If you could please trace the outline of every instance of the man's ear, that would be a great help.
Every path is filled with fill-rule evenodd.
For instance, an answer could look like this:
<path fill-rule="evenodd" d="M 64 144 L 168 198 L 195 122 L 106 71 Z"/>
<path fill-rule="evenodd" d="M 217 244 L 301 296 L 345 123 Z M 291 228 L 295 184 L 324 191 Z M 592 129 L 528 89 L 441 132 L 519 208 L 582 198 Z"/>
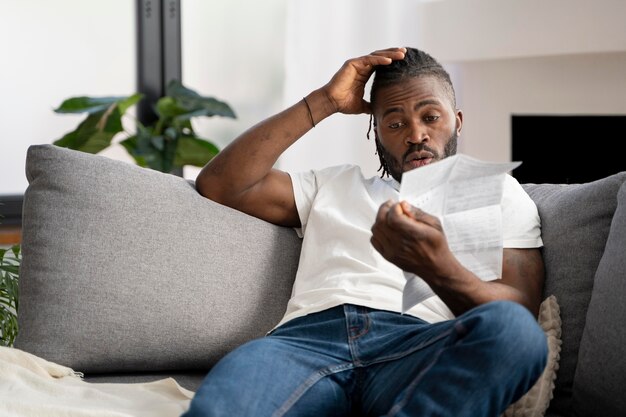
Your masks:
<path fill-rule="evenodd" d="M 457 109 L 456 112 L 456 132 L 458 136 L 460 136 L 463 124 L 463 113 L 461 110 Z"/>

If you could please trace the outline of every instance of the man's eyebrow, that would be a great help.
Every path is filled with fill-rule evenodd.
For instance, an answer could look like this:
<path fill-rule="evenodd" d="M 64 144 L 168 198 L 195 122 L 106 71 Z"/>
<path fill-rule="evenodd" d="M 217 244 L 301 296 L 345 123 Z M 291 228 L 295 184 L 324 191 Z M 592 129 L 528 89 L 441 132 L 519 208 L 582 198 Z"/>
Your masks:
<path fill-rule="evenodd" d="M 414 110 L 416 110 L 422 107 L 429 105 L 441 105 L 441 101 L 434 99 L 426 99 L 419 102 L 415 104 Z M 382 118 L 386 117 L 389 114 L 396 112 L 401 113 L 403 108 L 399 107 L 391 107 L 384 111 Z"/>
<path fill-rule="evenodd" d="M 391 107 L 384 111 L 382 118 L 386 117 L 389 114 L 396 112 L 401 112 L 401 108 L 399 107 Z"/>
<path fill-rule="evenodd" d="M 426 99 L 419 102 L 415 105 L 414 109 L 416 109 L 429 105 L 441 105 L 441 103 L 439 100 L 433 99 Z"/>

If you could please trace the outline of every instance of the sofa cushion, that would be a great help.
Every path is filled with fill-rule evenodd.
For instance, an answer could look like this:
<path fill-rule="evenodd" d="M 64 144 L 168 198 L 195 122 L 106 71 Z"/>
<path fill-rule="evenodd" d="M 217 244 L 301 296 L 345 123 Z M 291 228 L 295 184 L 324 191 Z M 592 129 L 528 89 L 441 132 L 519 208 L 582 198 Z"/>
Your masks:
<path fill-rule="evenodd" d="M 574 380 L 573 395 L 573 407 L 579 416 L 623 417 L 626 413 L 626 397 L 624 393 L 626 386 L 626 361 L 624 357 L 624 346 L 626 346 L 626 304 L 624 300 L 626 293 L 626 183 L 619 190 L 617 209 L 613 218 L 605 250 L 595 275 L 593 291 L 586 318 L 586 322 L 581 340 L 578 364 Z"/>
<path fill-rule="evenodd" d="M 522 184 L 525 189 L 537 205 L 542 224 L 543 252 L 546 274 L 546 282 L 544 288 L 544 297 L 555 295 L 560 304 L 562 325 L 562 348 L 560 356 L 560 364 L 555 385 L 555 393 L 549 409 L 566 416 L 570 411 L 574 376 L 578 359 L 578 351 L 593 286 L 594 275 L 603 254 L 611 223 L 617 204 L 617 192 L 626 178 L 626 172 L 621 172 L 590 183 L 562 185 L 556 184 Z"/>
<path fill-rule="evenodd" d="M 29 184 L 24 196 L 22 241 L 23 257 L 20 280 L 19 332 L 15 347 L 84 373 L 160 371 L 193 369 L 206 370 L 227 352 L 247 340 L 264 335 L 281 319 L 289 296 L 299 257 L 300 241 L 293 229 L 278 227 L 216 203 L 201 196 L 187 180 L 105 157 L 48 145 L 35 145 L 27 150 L 26 172 Z"/>
<path fill-rule="evenodd" d="M 548 346 L 548 356 L 546 366 L 542 374 L 530 390 L 517 401 L 509 406 L 502 415 L 502 417 L 543 417 L 553 396 L 554 383 L 559 365 L 560 352 L 562 343 L 561 338 L 561 328 L 560 311 L 557 299 L 554 295 L 550 295 L 541 303 L 538 316 L 539 323 L 546 335 Z"/>

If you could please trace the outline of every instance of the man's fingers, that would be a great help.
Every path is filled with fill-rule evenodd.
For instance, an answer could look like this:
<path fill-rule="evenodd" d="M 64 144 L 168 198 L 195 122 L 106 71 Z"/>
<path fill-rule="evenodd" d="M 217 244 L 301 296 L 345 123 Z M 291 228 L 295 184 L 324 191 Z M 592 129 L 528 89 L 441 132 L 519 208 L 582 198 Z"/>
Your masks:
<path fill-rule="evenodd" d="M 371 236 L 370 241 L 373 247 L 380 253 L 383 247 L 378 238 L 374 235 Z"/>
<path fill-rule="evenodd" d="M 399 221 L 408 221 L 407 216 L 404 211 L 405 209 L 402 203 L 395 202 L 391 200 L 388 200 L 380 206 L 376 218 L 375 224 L 397 225 Z"/>
<path fill-rule="evenodd" d="M 407 216 L 402 207 L 401 203 L 396 203 L 387 211 L 386 220 L 387 225 L 394 229 L 404 228 L 408 225 L 412 226 L 416 224 L 415 219 L 411 216 Z"/>
<path fill-rule="evenodd" d="M 331 79 L 328 84 L 324 87 L 331 103 L 337 112 L 348 114 L 372 114 L 371 105 L 363 99 L 366 84 L 374 72 L 377 66 L 390 64 L 396 59 L 401 59 L 405 56 L 403 48 L 390 48 L 386 50 L 375 51 L 370 54 L 347 60 Z"/>
<path fill-rule="evenodd" d="M 390 199 L 380 206 L 376 217 L 376 223 L 378 223 L 385 222 L 387 218 L 387 214 L 390 208 L 392 207 L 393 203 Z"/>
<path fill-rule="evenodd" d="M 402 228 L 406 228 L 408 224 L 414 221 L 404 214 L 402 207 L 399 203 L 389 200 L 381 205 L 378 211 L 375 222 L 371 229 L 373 233 L 381 233 Z"/>
<path fill-rule="evenodd" d="M 441 224 L 438 218 L 412 205 L 406 201 L 402 201 L 400 204 L 404 215 L 409 217 L 415 220 L 426 224 L 439 230 L 443 230 Z"/>
<path fill-rule="evenodd" d="M 361 66 L 365 69 L 369 70 L 378 65 L 386 65 L 390 64 L 395 60 L 399 60 L 404 58 L 406 52 L 406 48 L 390 48 L 388 49 L 375 51 L 368 55 L 363 56 L 354 60 L 355 65 Z"/>
<path fill-rule="evenodd" d="M 380 65 L 386 65 L 391 64 L 395 60 L 399 60 L 404 59 L 405 53 L 401 51 L 383 52 L 377 51 L 363 57 L 363 62 L 367 65 L 375 66 Z"/>
<path fill-rule="evenodd" d="M 403 59 L 406 53 L 406 48 L 402 47 L 396 47 L 392 48 L 389 48 L 372 52 L 370 55 L 377 55 L 384 56 L 388 57 L 392 59 Z"/>

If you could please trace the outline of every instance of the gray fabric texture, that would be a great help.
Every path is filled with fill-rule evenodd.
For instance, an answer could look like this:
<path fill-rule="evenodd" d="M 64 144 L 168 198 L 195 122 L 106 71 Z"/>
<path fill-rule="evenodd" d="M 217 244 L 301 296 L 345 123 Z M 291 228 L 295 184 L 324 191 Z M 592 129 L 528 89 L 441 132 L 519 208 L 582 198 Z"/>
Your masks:
<path fill-rule="evenodd" d="M 184 179 L 108 158 L 49 145 L 35 145 L 28 149 L 25 169 L 29 184 L 24 197 L 22 241 L 23 258 L 20 281 L 19 333 L 14 347 L 85 373 L 185 370 L 206 370 L 227 352 L 246 341 L 263 335 L 280 321 L 290 295 L 299 257 L 300 240 L 292 229 L 275 226 L 204 198 Z"/>
<path fill-rule="evenodd" d="M 608 417 L 626 417 L 626 361 L 624 357 L 626 342 L 626 304 L 624 300 L 626 293 L 626 182 L 620 189 L 618 196 L 618 206 L 613 218 L 605 250 L 595 275 L 593 291 L 586 318 L 586 322 L 580 345 L 579 359 L 573 385 L 573 408 L 575 415 L 589 417 L 599 416 Z"/>
<path fill-rule="evenodd" d="M 196 392 L 206 376 L 206 372 L 199 373 L 195 372 L 170 372 L 160 373 L 130 373 L 114 374 L 110 373 L 102 374 L 91 374 L 85 375 L 84 380 L 91 383 L 142 383 L 151 382 L 167 378 L 172 378 L 181 386 L 192 391 Z"/>
<path fill-rule="evenodd" d="M 546 278 L 544 289 L 544 298 L 550 295 L 555 295 L 560 306 L 562 323 L 562 347 L 554 394 L 549 411 L 570 416 L 573 384 L 578 358 L 579 346 L 584 326 L 587 309 L 592 293 L 594 276 L 603 253 L 614 213 L 617 205 L 617 192 L 626 178 L 626 171 L 590 183 L 561 185 L 557 184 L 526 184 L 522 185 L 537 205 L 541 221 L 544 246 L 542 250 L 545 264 Z"/>

